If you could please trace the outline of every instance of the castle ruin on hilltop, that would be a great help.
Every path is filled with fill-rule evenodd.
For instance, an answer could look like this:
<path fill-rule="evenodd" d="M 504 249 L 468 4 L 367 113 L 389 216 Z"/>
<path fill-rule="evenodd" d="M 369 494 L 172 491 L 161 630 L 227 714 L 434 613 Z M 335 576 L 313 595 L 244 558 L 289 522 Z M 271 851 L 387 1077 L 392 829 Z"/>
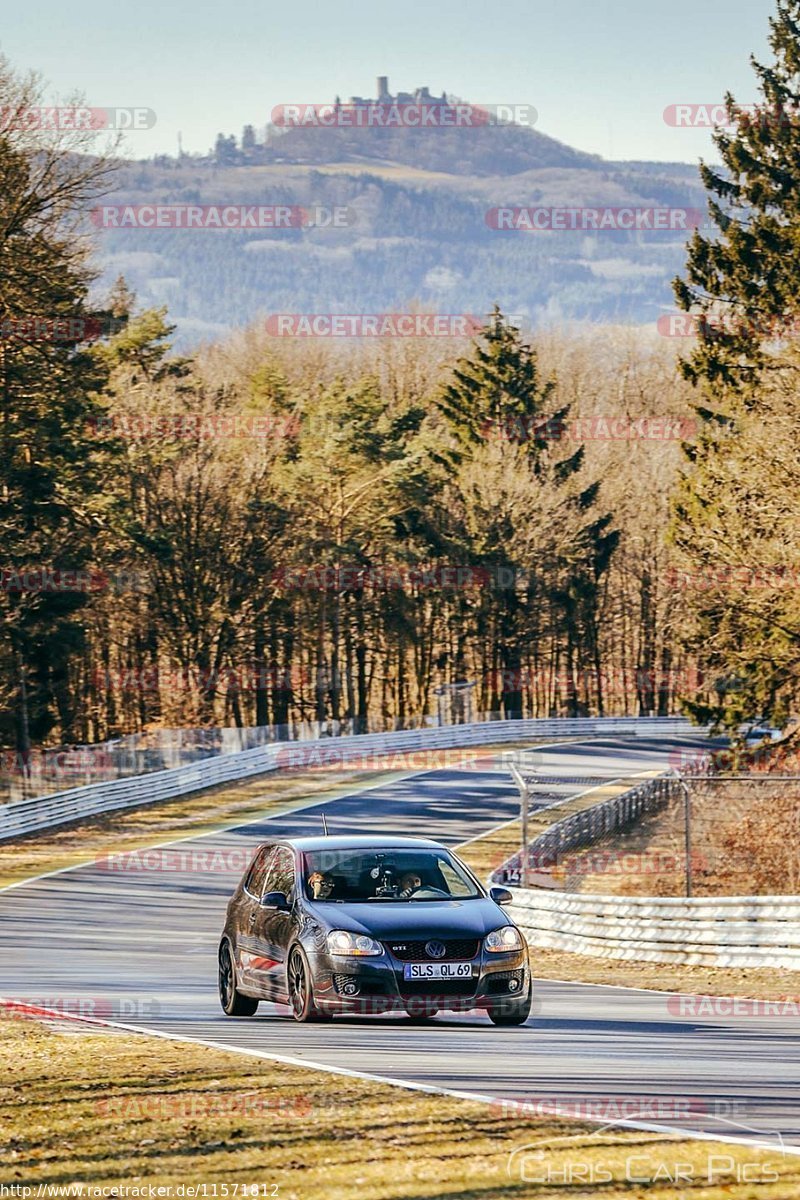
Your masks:
<path fill-rule="evenodd" d="M 377 98 L 372 99 L 355 96 L 351 96 L 347 103 L 353 106 L 364 106 L 377 104 L 386 105 L 394 104 L 441 105 L 448 105 L 447 95 L 443 92 L 440 97 L 432 96 L 427 86 L 417 88 L 414 93 L 399 92 L 394 97 L 389 91 L 388 82 L 388 76 L 377 76 Z M 340 104 L 341 100 L 337 95 L 335 103 Z"/>

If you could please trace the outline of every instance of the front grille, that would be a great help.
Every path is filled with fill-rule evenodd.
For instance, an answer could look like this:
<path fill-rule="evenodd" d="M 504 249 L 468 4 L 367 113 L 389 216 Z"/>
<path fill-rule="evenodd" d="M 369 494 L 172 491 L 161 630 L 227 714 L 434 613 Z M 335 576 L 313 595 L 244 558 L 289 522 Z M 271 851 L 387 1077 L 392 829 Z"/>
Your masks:
<path fill-rule="evenodd" d="M 444 939 L 431 938 L 424 941 L 398 941 L 387 943 L 393 955 L 399 960 L 404 962 L 457 961 L 465 961 L 473 958 L 478 954 L 480 943 L 478 939 L 472 938 L 452 939 L 448 940 Z M 445 947 L 445 955 L 439 959 L 435 959 L 427 953 L 425 948 L 428 941 L 440 941 Z"/>
<path fill-rule="evenodd" d="M 452 997 L 470 997 L 474 995 L 476 987 L 477 978 L 470 980 L 444 980 L 440 979 L 422 980 L 402 980 L 399 985 L 403 996 Z"/>
<path fill-rule="evenodd" d="M 516 980 L 517 984 L 516 994 L 521 995 L 524 978 L 524 971 L 521 969 L 493 973 L 486 978 L 486 989 L 488 994 L 508 993 L 508 989 L 509 981 Z"/>

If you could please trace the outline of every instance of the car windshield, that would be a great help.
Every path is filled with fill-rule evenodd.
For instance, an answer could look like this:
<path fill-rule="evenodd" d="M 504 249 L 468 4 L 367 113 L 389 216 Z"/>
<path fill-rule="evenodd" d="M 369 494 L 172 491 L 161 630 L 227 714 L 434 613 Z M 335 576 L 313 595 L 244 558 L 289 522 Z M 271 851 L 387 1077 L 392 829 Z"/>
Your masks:
<path fill-rule="evenodd" d="M 460 863 L 445 851 L 436 849 L 414 850 L 388 848 L 384 850 L 321 850 L 304 853 L 304 883 L 308 899 L 335 902 L 372 902 L 395 901 L 419 902 L 478 898 L 481 893 Z"/>

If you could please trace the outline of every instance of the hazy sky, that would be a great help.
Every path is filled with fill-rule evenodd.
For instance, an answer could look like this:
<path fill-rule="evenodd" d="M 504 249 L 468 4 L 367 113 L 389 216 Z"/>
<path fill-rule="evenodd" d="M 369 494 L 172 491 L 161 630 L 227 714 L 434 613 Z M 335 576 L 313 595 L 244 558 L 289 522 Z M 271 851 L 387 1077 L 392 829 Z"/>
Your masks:
<path fill-rule="evenodd" d="M 79 88 L 93 106 L 147 106 L 158 113 L 154 129 L 129 137 L 128 151 L 138 156 L 176 151 L 178 130 L 188 151 L 207 151 L 219 131 L 239 134 L 244 123 L 263 126 L 275 104 L 374 95 L 376 75 L 388 75 L 392 92 L 428 85 L 436 95 L 444 90 L 473 102 L 531 104 L 539 111 L 538 129 L 583 150 L 615 158 L 695 161 L 714 152 L 707 133 L 667 126 L 662 110 L 672 103 L 716 103 L 729 88 L 742 103 L 758 99 L 748 55 L 767 56 L 767 17 L 774 12 L 774 0 L 507 0 L 493 6 L 484 0 L 423 0 L 278 4 L 270 0 L 241 0 L 227 4 L 197 0 L 143 0 L 121 7 L 106 0 L 83 0 L 71 5 L 58 0 L 39 0 L 34 4 L 9 4 L 1 25 L 0 48 L 19 69 L 35 68 L 49 81 L 51 99 Z"/>

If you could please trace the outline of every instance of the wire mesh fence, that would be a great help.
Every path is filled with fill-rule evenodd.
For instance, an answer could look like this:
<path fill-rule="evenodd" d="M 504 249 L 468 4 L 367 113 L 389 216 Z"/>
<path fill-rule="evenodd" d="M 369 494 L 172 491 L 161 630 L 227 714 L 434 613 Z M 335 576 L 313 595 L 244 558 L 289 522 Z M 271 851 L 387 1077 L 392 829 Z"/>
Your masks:
<path fill-rule="evenodd" d="M 507 882 L 522 882 L 524 864 L 528 883 L 569 893 L 665 897 L 672 896 L 715 897 L 800 895 L 800 775 L 758 772 L 740 775 L 718 775 L 710 770 L 702 774 L 663 776 L 555 823 L 527 843 L 527 854 L 508 864 Z M 538 806 L 539 792 L 530 786 L 527 800 L 532 809 Z"/>

